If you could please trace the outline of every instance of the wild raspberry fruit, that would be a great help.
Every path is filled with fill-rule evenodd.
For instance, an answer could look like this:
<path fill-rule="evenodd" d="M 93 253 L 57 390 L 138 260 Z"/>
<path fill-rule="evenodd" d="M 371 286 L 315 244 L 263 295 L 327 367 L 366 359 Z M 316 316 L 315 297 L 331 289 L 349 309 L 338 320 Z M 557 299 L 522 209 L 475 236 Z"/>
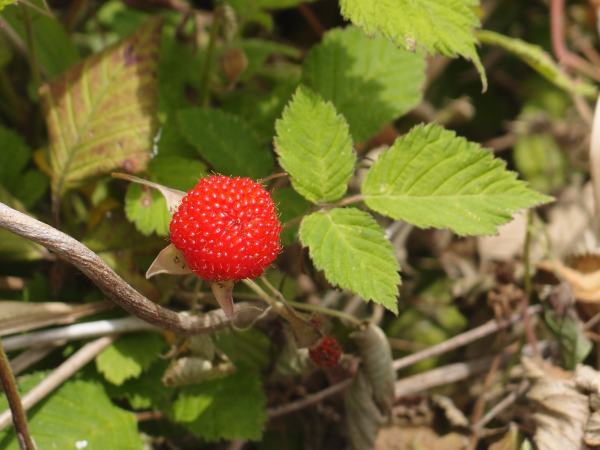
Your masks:
<path fill-rule="evenodd" d="M 335 338 L 326 335 L 323 339 L 320 345 L 310 350 L 309 353 L 310 358 L 319 366 L 325 368 L 335 367 L 338 363 L 341 355 L 341 346 Z"/>
<path fill-rule="evenodd" d="M 214 282 L 257 278 L 275 260 L 280 250 L 279 239 L 281 228 L 274 204 L 268 192 L 260 185 L 247 178 L 232 178 L 224 176 L 213 176 L 201 179 L 197 186 L 184 197 L 170 224 L 171 240 L 175 247 L 182 252 L 191 270 L 203 279 Z"/>

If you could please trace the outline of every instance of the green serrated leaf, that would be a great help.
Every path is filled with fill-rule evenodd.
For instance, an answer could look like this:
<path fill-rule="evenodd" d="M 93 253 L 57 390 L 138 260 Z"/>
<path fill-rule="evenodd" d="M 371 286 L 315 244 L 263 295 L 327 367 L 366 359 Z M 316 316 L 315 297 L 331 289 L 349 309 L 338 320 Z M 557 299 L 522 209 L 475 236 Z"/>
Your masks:
<path fill-rule="evenodd" d="M 127 172 L 137 172 L 146 168 L 158 126 L 154 112 L 156 108 L 156 74 L 158 62 L 160 30 L 164 19 L 159 16 L 148 21 L 130 37 L 117 43 L 100 53 L 92 55 L 40 89 L 40 98 L 48 126 L 52 172 L 52 188 L 55 201 L 69 189 L 88 183 L 94 178 L 118 168 Z"/>
<path fill-rule="evenodd" d="M 315 203 L 331 202 L 340 199 L 346 192 L 348 183 L 352 175 L 355 161 L 351 138 L 348 133 L 348 125 L 342 116 L 337 114 L 333 105 L 324 101 L 320 96 L 301 86 L 296 92 L 289 106 L 284 110 L 282 119 L 277 122 L 275 144 L 281 166 L 290 174 L 294 188 L 307 199 Z"/>
<path fill-rule="evenodd" d="M 271 195 L 274 202 L 280 215 L 280 222 L 284 224 L 306 213 L 310 204 L 291 187 L 281 189 L 275 190 Z M 281 240 L 283 244 L 290 244 L 298 241 L 299 221 L 296 225 L 287 227 L 281 231 Z"/>
<path fill-rule="evenodd" d="M 96 359 L 96 364 L 98 371 L 102 373 L 107 380 L 117 386 L 121 385 L 127 380 L 131 378 L 139 378 L 141 374 L 149 368 L 152 363 L 157 360 L 160 352 L 164 349 L 165 343 L 163 339 L 155 333 L 139 333 L 122 336 L 115 342 L 101 352 Z"/>
<path fill-rule="evenodd" d="M 128 188 L 125 199 L 125 211 L 128 219 L 134 223 L 139 231 L 145 235 L 149 235 L 155 232 L 160 236 L 167 236 L 169 232 L 169 225 L 171 221 L 171 216 L 168 210 L 164 196 L 157 190 L 135 183 L 131 183 Z M 208 170 L 205 164 L 199 161 L 175 156 L 158 156 L 151 161 L 148 167 L 149 177 L 152 181 L 171 188 L 186 191 L 193 189 L 203 174 L 207 174 Z"/>
<path fill-rule="evenodd" d="M 175 392 L 174 388 L 165 387 L 161 381 L 166 369 L 169 364 L 169 360 L 163 360 L 152 364 L 150 368 L 137 379 L 130 379 L 126 381 L 120 386 L 116 386 L 110 383 L 106 383 L 106 389 L 109 396 L 113 398 L 126 398 L 133 409 L 146 409 L 150 408 L 156 410 L 165 411 L 169 408 L 172 399 Z"/>
<path fill-rule="evenodd" d="M 138 232 L 134 224 L 127 220 L 124 213 L 118 209 L 114 209 L 108 214 L 104 214 L 99 222 L 86 236 L 82 243 L 95 253 L 111 252 L 116 251 L 131 250 L 140 251 L 138 250 L 159 251 L 165 247 L 166 241 L 162 238 L 149 239 Z"/>
<path fill-rule="evenodd" d="M 30 169 L 23 172 L 27 164 L 31 157 L 31 151 L 21 135 L 10 129 L 0 126 L 0 147 L 2 150 L 0 153 L 0 184 L 4 186 L 11 194 L 23 203 L 25 207 L 30 207 L 44 194 L 48 187 L 48 178 L 37 169 Z"/>
<path fill-rule="evenodd" d="M 198 385 L 181 388 L 180 394 L 173 407 L 173 420 L 186 424 L 193 433 L 209 441 L 215 441 L 221 439 L 231 440 L 236 439 L 259 440 L 262 434 L 267 416 L 264 407 L 266 400 L 258 373 L 252 370 L 240 369 L 235 373 L 226 377 L 205 381 Z"/>
<path fill-rule="evenodd" d="M 29 429 L 39 449 L 69 449 L 84 448 L 89 449 L 134 450 L 143 448 L 137 429 L 137 422 L 133 414 L 116 407 L 111 402 L 100 384 L 93 382 L 79 381 L 68 381 L 27 413 Z M 19 445 L 14 433 L 13 427 L 0 431 L 0 448 L 6 450 L 19 450 Z M 33 376 L 21 385 L 21 391 L 26 392 L 39 382 L 39 377 Z M 7 408 L 7 402 L 3 394 L 0 398 L 0 406 L 3 411 Z"/>
<path fill-rule="evenodd" d="M 385 237 L 384 231 L 368 213 L 352 208 L 335 208 L 327 212 L 319 211 L 304 218 L 300 230 L 300 237 L 303 244 L 309 247 L 311 257 L 316 267 L 323 271 L 330 282 L 343 288 L 347 288 L 360 295 L 366 300 L 372 299 L 397 314 L 398 310 L 397 306 L 398 286 L 400 284 L 399 265 L 395 257 L 392 245 Z"/>
<path fill-rule="evenodd" d="M 459 54 L 473 61 L 481 75 L 484 91 L 487 87 L 487 79 L 475 47 L 477 41 L 472 30 L 481 26 L 474 9 L 479 5 L 479 0 L 426 0 L 417 2 L 412 0 L 399 0 L 395 2 L 388 2 L 373 0 L 340 0 L 341 12 L 343 16 L 362 28 L 370 37 L 378 31 L 402 48 L 412 50 L 417 45 L 424 47 L 431 55 L 436 51 L 447 56 L 454 57 Z"/>
<path fill-rule="evenodd" d="M 474 35 L 483 43 L 500 46 L 516 55 L 531 67 L 547 79 L 557 86 L 572 94 L 579 94 L 595 100 L 598 95 L 596 87 L 592 84 L 588 82 L 576 82 L 570 78 L 568 74 L 564 71 L 542 47 L 532 44 L 526 42 L 516 38 L 511 38 L 495 32 L 487 30 L 480 30 Z"/>
<path fill-rule="evenodd" d="M 277 54 L 289 57 L 295 59 L 299 59 L 302 54 L 298 49 L 287 45 L 276 42 L 263 39 L 244 39 L 239 42 L 239 48 L 243 50 L 248 62 L 246 69 L 240 76 L 240 80 L 246 80 L 252 76 L 263 64 L 270 55 Z M 225 46 L 223 49 L 229 48 Z"/>
<path fill-rule="evenodd" d="M 525 183 L 516 179 L 516 174 L 506 170 L 505 162 L 495 158 L 492 152 L 480 148 L 478 144 L 470 142 L 435 124 L 416 126 L 406 135 L 398 139 L 391 148 L 380 156 L 367 173 L 362 186 L 365 202 L 370 208 L 386 216 L 406 221 L 420 227 L 449 228 L 460 235 L 497 234 L 497 227 L 511 220 L 512 214 L 520 210 L 551 201 L 551 197 L 540 194 L 527 188 Z"/>
<path fill-rule="evenodd" d="M 223 109 L 236 115 L 243 118 L 251 127 L 257 131 L 262 139 L 266 141 L 272 141 L 275 134 L 275 123 L 277 119 L 281 117 L 282 111 L 291 99 L 293 94 L 300 83 L 300 78 L 299 74 L 292 74 L 282 79 L 275 82 L 274 86 L 266 92 L 262 86 L 248 86 L 243 90 L 235 91 L 229 94 L 224 98 Z"/>
<path fill-rule="evenodd" d="M 238 117 L 220 110 L 210 110 L 198 108 L 192 108 L 179 111 L 178 116 L 181 128 L 189 142 L 195 146 L 201 156 L 219 173 L 226 175 L 249 177 L 253 179 L 258 179 L 269 175 L 273 169 L 273 160 L 270 151 L 261 143 L 257 134 Z"/>
<path fill-rule="evenodd" d="M 214 343 L 236 366 L 239 365 L 259 371 L 265 369 L 269 366 L 270 360 L 272 341 L 262 332 L 254 328 L 252 328 L 243 332 L 232 330 L 223 331 L 215 334 Z"/>
<path fill-rule="evenodd" d="M 50 17 L 46 12 L 47 7 L 43 0 L 31 0 L 27 2 L 35 7 L 28 6 L 29 14 L 34 25 L 33 30 L 36 56 L 40 65 L 50 77 L 58 76 L 81 59 L 79 53 L 60 22 L 55 18 Z M 14 31 L 23 46 L 26 46 L 26 31 L 21 12 L 15 4 L 2 10 L 2 22 L 6 22 Z"/>
<path fill-rule="evenodd" d="M 348 27 L 343 29 L 333 29 L 325 34 L 321 43 L 313 48 L 305 60 L 303 67 L 303 82 L 323 96 L 325 100 L 332 102 L 336 108 L 347 120 L 354 142 L 364 142 L 377 133 L 382 125 L 395 119 L 418 105 L 422 97 L 421 86 L 425 80 L 425 65 L 423 52 L 412 52 L 399 49 L 380 35 L 369 38 L 357 27 Z"/>

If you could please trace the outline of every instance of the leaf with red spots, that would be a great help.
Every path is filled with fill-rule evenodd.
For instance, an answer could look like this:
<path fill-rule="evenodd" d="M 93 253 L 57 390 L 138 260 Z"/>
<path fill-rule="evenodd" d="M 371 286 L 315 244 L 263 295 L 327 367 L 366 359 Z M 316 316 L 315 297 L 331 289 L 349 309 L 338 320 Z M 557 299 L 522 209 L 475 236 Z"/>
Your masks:
<path fill-rule="evenodd" d="M 91 180 L 116 169 L 131 173 L 137 172 L 145 169 L 149 160 L 154 137 L 157 133 L 158 123 L 156 116 L 157 93 L 157 73 L 160 45 L 160 32 L 164 19 L 159 16 L 148 21 L 129 37 L 86 59 L 75 65 L 62 75 L 41 87 L 40 97 L 49 131 L 53 198 L 56 205 L 61 196 L 68 190 L 86 184 Z"/>

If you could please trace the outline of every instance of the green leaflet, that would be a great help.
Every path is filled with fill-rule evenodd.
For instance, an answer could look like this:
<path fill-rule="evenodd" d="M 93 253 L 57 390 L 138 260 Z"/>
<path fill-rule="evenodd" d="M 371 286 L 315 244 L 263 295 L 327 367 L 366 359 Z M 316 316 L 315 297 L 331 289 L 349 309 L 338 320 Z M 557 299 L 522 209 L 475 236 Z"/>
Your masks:
<path fill-rule="evenodd" d="M 557 86 L 572 94 L 578 94 L 596 100 L 598 94 L 595 86 L 587 82 L 583 82 L 577 83 L 568 76 L 565 72 L 542 47 L 514 38 L 510 38 L 501 34 L 486 30 L 481 30 L 476 33 L 476 37 L 483 43 L 500 46 L 516 55 L 543 76 Z"/>
<path fill-rule="evenodd" d="M 37 404 L 27 413 L 30 432 L 39 449 L 74 449 L 78 448 L 122 450 L 142 450 L 142 441 L 138 435 L 136 419 L 133 414 L 114 406 L 109 399 L 101 385 L 94 382 L 79 381 L 67 382 L 49 395 L 44 401 Z M 12 426 L 0 432 L 0 448 L 7 450 L 16 450 L 20 449 Z M 27 392 L 41 380 L 35 373 L 20 384 L 21 392 Z M 3 393 L 0 399 L 0 407 L 4 411 L 8 406 Z"/>
<path fill-rule="evenodd" d="M 447 56 L 454 57 L 459 54 L 473 61 L 481 75 L 484 92 L 487 88 L 487 79 L 475 47 L 477 41 L 472 30 L 481 26 L 473 9 L 479 5 L 479 0 L 424 0 L 420 1 L 406 0 L 389 1 L 367 0 L 340 0 L 341 11 L 343 16 L 362 28 L 367 34 L 372 36 L 378 31 L 402 48 L 413 50 L 417 45 L 423 47 L 430 53 L 438 52 Z"/>
<path fill-rule="evenodd" d="M 282 167 L 291 175 L 294 188 L 307 199 L 315 203 L 331 202 L 340 199 L 347 190 L 347 185 L 352 175 L 355 158 L 350 137 L 348 133 L 348 125 L 342 116 L 337 115 L 334 107 L 309 90 L 301 86 L 296 92 L 290 105 L 284 110 L 282 119 L 276 122 L 277 135 L 275 139 L 276 151 L 280 156 L 279 161 Z"/>
<path fill-rule="evenodd" d="M 163 339 L 156 333 L 147 332 L 123 336 L 105 349 L 96 357 L 96 365 L 99 372 L 103 374 L 108 381 L 118 386 L 123 384 L 123 382 L 131 378 L 138 378 L 158 357 L 160 352 L 164 349 L 165 343 Z"/>
<path fill-rule="evenodd" d="M 55 203 L 69 189 L 89 183 L 94 178 L 116 169 L 131 173 L 145 169 L 149 159 L 154 137 L 157 133 L 158 122 L 155 116 L 157 79 L 156 74 L 159 52 L 160 32 L 164 19 L 159 16 L 149 20 L 131 36 L 87 58 L 47 84 L 40 87 L 40 98 L 49 131 L 53 199 Z"/>
<path fill-rule="evenodd" d="M 545 196 L 527 188 L 525 183 L 516 179 L 516 174 L 506 170 L 504 161 L 494 158 L 493 153 L 482 149 L 477 145 L 435 124 L 421 125 L 414 128 L 406 135 L 398 139 L 390 149 L 381 155 L 368 172 L 361 187 L 366 204 L 375 211 L 398 220 L 404 220 L 420 227 L 449 228 L 460 235 L 497 234 L 497 227 L 511 220 L 512 214 L 520 210 L 551 201 L 552 197 Z"/>
<path fill-rule="evenodd" d="M 311 214 L 304 218 L 300 230 L 300 237 L 303 244 L 309 247 L 311 257 L 316 267 L 323 271 L 330 282 L 343 288 L 347 288 L 360 295 L 366 300 L 370 299 L 381 304 L 393 312 L 398 313 L 397 305 L 398 287 L 400 283 L 399 268 L 391 243 L 385 238 L 384 231 L 368 213 L 352 208 L 335 208 L 326 212 L 322 211 Z"/>
<path fill-rule="evenodd" d="M 255 371 L 244 368 L 238 367 L 238 371 L 230 376 L 204 381 L 197 385 L 182 388 L 179 396 L 173 406 L 173 419 L 186 425 L 195 435 L 200 436 L 209 441 L 241 439 L 254 440 L 260 440 L 267 416 L 264 407 L 266 401 L 259 374 Z"/>
<path fill-rule="evenodd" d="M 316 91 L 327 101 L 331 101 L 348 122 L 354 142 L 363 142 L 377 133 L 382 125 L 395 119 L 418 105 L 422 97 L 420 88 L 425 80 L 425 64 L 422 51 L 415 53 L 398 48 L 377 33 L 372 39 L 355 27 L 348 27 L 344 29 L 333 29 L 325 34 L 321 43 L 313 48 L 305 60 L 303 67 L 303 82 Z"/>
<path fill-rule="evenodd" d="M 269 149 L 262 145 L 256 132 L 243 122 L 240 118 L 220 110 L 208 110 L 200 108 L 192 108 L 179 111 L 178 116 L 181 128 L 188 141 L 196 148 L 198 152 L 217 172 L 227 176 L 234 176 L 249 177 L 255 180 L 269 175 L 273 168 L 273 160 Z"/>

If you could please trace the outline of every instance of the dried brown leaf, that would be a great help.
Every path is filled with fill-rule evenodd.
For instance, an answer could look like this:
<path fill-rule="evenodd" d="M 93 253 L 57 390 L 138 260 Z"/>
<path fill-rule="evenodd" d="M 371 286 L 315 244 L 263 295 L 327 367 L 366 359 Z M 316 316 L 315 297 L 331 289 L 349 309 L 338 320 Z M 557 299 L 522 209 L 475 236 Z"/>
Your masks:
<path fill-rule="evenodd" d="M 580 450 L 583 442 L 584 428 L 589 416 L 589 404 L 588 397 L 579 392 L 574 381 L 561 379 L 553 377 L 532 360 L 524 357 L 522 361 L 532 385 L 527 397 L 533 403 L 535 410 L 533 417 L 537 427 L 534 440 L 539 450 Z"/>

